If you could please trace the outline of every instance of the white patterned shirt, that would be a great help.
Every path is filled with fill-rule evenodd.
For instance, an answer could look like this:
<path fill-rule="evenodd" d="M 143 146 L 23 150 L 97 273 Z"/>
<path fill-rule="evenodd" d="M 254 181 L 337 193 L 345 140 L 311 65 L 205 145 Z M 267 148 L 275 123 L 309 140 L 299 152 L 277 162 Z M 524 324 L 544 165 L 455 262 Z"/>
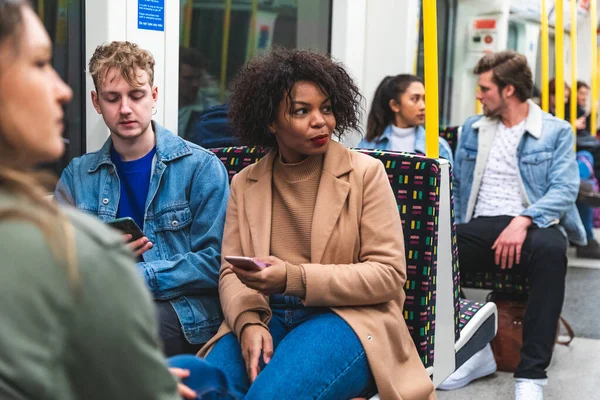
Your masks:
<path fill-rule="evenodd" d="M 499 121 L 494 141 L 484 171 L 475 208 L 474 217 L 507 215 L 512 216 L 518 216 L 525 208 L 522 198 L 519 177 L 517 157 L 517 147 L 525 131 L 525 119 L 518 124 L 509 128 Z"/>

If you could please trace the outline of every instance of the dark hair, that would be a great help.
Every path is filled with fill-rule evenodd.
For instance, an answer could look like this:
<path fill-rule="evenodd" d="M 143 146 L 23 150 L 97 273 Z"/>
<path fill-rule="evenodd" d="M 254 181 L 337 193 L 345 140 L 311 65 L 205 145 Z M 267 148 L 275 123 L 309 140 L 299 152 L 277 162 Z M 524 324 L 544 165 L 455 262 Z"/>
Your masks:
<path fill-rule="evenodd" d="M 22 6 L 30 6 L 29 0 L 0 0 L 0 44 L 10 39 L 14 40 L 16 45 L 18 42 L 18 33 L 22 28 Z"/>
<path fill-rule="evenodd" d="M 344 68 L 342 64 L 331 60 L 329 56 L 309 51 L 276 47 L 270 51 L 250 61 L 238 73 L 232 83 L 232 94 L 230 98 L 230 109 L 228 114 L 235 132 L 240 137 L 242 144 L 276 147 L 277 143 L 274 135 L 269 134 L 268 126 L 276 120 L 279 104 L 286 99 L 291 99 L 291 90 L 296 82 L 307 81 L 314 83 L 330 98 L 333 113 L 336 119 L 335 135 L 339 138 L 349 129 L 359 130 L 359 117 L 361 96 L 355 84 Z"/>
<path fill-rule="evenodd" d="M 196 68 L 202 69 L 206 69 L 207 66 L 204 58 L 199 50 L 195 48 L 188 48 L 180 47 L 179 52 L 179 65 L 181 66 L 182 64 L 189 65 Z"/>
<path fill-rule="evenodd" d="M 513 86 L 515 90 L 515 95 L 520 101 L 525 102 L 531 95 L 533 86 L 532 73 L 525 56 L 514 51 L 509 50 L 499 52 L 486 54 L 479 60 L 474 69 L 473 72 L 478 75 L 488 71 L 493 70 L 493 75 L 492 80 L 498 86 L 500 92 L 505 87 L 509 85 Z"/>
<path fill-rule="evenodd" d="M 578 80 L 576 84 L 577 90 L 579 90 L 581 88 L 587 88 L 589 91 L 590 87 L 586 82 Z"/>
<path fill-rule="evenodd" d="M 388 125 L 394 121 L 394 113 L 389 104 L 390 100 L 394 99 L 399 103 L 402 95 L 412 83 L 416 82 L 423 83 L 422 79 L 414 75 L 406 74 L 401 74 L 394 76 L 388 76 L 384 78 L 376 89 L 372 103 L 371 109 L 368 116 L 366 140 L 371 141 L 380 136 Z"/>

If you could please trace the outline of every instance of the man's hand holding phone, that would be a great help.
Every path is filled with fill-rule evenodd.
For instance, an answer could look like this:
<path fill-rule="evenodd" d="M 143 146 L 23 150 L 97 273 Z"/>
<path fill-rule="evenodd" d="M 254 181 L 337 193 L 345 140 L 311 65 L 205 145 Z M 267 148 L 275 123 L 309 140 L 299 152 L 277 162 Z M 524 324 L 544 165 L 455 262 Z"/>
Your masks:
<path fill-rule="evenodd" d="M 287 276 L 285 262 L 273 256 L 265 257 L 253 257 L 255 258 L 226 256 L 225 258 L 231 265 L 231 269 L 241 281 L 243 283 L 250 288 L 258 291 L 265 295 L 280 294 L 285 291 Z"/>
<path fill-rule="evenodd" d="M 127 245 L 130 249 L 135 255 L 137 257 L 141 256 L 145 252 L 151 249 L 153 245 L 146 236 L 140 238 L 132 241 L 132 234 L 124 234 L 123 237 Z"/>
<path fill-rule="evenodd" d="M 123 233 L 123 238 L 127 245 L 137 258 L 145 252 L 153 247 L 153 245 L 144 234 L 143 232 L 131 217 L 126 217 L 120 218 L 108 222 L 107 224 Z"/>

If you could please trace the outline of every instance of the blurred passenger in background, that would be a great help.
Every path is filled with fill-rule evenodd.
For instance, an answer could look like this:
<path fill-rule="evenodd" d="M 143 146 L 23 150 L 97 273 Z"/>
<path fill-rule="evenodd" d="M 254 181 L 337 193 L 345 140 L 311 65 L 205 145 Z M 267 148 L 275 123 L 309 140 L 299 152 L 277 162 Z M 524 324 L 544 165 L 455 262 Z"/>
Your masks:
<path fill-rule="evenodd" d="M 207 64 L 204 58 L 198 49 L 180 47 L 179 52 L 179 98 L 178 107 L 179 111 L 178 122 L 178 135 L 187 140 L 191 141 L 204 147 L 203 144 L 198 142 L 198 134 L 195 126 L 201 115 L 211 108 L 220 105 L 218 97 L 218 82 L 211 77 L 207 70 Z"/>
<path fill-rule="evenodd" d="M 591 136 L 586 126 L 586 119 L 585 110 L 577 104 L 577 111 L 578 118 L 575 123 L 577 131 L 576 145 L 577 149 L 576 155 L 579 168 L 580 182 L 580 186 L 577 201 L 577 207 L 585 229 L 588 243 L 584 246 L 577 246 L 576 255 L 581 258 L 600 259 L 600 244 L 595 238 L 593 227 L 594 216 L 592 207 L 600 207 L 600 193 L 598 193 L 597 182 L 594 166 L 598 166 L 597 164 L 596 157 L 600 157 L 600 143 L 595 137 Z M 549 83 L 549 99 L 550 111 L 554 116 L 556 107 L 556 99 L 555 90 L 556 86 L 555 79 L 551 79 Z M 570 86 L 565 83 L 565 120 L 570 122 Z M 578 103 L 581 101 L 578 89 Z M 582 89 L 582 94 L 586 91 Z"/>
<path fill-rule="evenodd" d="M 217 290 L 221 243 L 228 195 L 228 176 L 224 166 L 214 154 L 175 135 L 151 119 L 158 97 L 158 89 L 154 84 L 154 57 L 133 43 L 116 41 L 97 47 L 89 63 L 89 68 L 96 90 L 91 93 L 92 103 L 110 130 L 110 136 L 101 149 L 73 160 L 64 171 L 57 187 L 55 198 L 61 203 L 71 204 L 108 222 L 116 218 L 131 217 L 143 231 L 145 236 L 128 244 L 140 259 L 137 268 L 153 295 L 159 312 L 160 334 L 166 355 L 194 353 L 215 334 L 221 321 L 221 313 Z"/>
<path fill-rule="evenodd" d="M 376 90 L 368 117 L 366 137 L 361 141 L 357 147 L 362 148 L 399 151 L 413 153 L 425 154 L 425 130 L 423 126 L 425 119 L 425 90 L 422 80 L 417 76 L 405 74 L 394 76 L 388 76 L 382 80 Z M 452 162 L 453 158 L 451 148 L 443 138 L 439 138 L 439 156 Z M 439 127 L 435 127 L 436 134 Z"/>
<path fill-rule="evenodd" d="M 36 15 L 25 0 L 0 0 L 0 238 L 0 317 L 2 333 L 0 337 L 0 398 L 4 400 L 124 399 L 178 400 L 176 381 L 167 369 L 159 346 L 154 309 L 149 295 L 135 269 L 132 254 L 124 245 L 121 236 L 91 217 L 69 208 L 60 208 L 47 200 L 38 175 L 32 172 L 37 164 L 56 160 L 64 153 L 62 106 L 72 98 L 72 91 L 59 77 L 51 65 L 52 51 L 50 39 Z M 173 366 L 192 367 L 196 376 L 211 376 L 195 388 L 203 391 L 221 382 L 213 378 L 221 372 L 188 357 L 173 360 Z M 197 393 L 180 384 L 180 394 L 189 399 L 196 398 Z M 189 377 L 189 371 L 172 368 L 172 373 L 180 378 Z"/>

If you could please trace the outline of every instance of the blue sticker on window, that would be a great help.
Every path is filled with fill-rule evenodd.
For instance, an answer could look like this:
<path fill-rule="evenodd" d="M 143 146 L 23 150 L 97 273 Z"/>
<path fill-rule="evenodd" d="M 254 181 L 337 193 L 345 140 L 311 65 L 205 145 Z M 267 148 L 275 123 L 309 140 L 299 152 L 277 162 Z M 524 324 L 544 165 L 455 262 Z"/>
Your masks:
<path fill-rule="evenodd" d="M 138 29 L 142 29 L 160 31 L 164 31 L 164 0 L 138 0 Z"/>

